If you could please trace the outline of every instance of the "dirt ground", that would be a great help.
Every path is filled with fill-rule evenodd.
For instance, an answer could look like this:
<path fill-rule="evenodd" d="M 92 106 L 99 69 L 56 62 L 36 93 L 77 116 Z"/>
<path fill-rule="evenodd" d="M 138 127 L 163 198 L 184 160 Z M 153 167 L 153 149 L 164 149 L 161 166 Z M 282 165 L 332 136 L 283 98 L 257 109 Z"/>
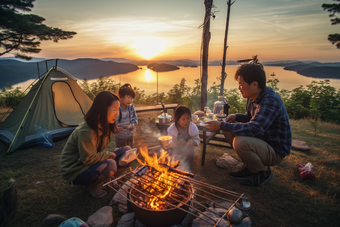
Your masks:
<path fill-rule="evenodd" d="M 327 131 L 330 125 L 320 126 L 320 134 L 308 134 L 308 130 L 312 131 L 307 122 L 292 121 L 293 138 L 305 140 L 313 149 L 309 154 L 291 150 L 291 154 L 280 165 L 271 168 L 275 176 L 267 185 L 256 188 L 241 186 L 237 180 L 228 177 L 228 170 L 217 167 L 215 163 L 216 158 L 226 153 L 238 159 L 233 150 L 218 146 L 208 145 L 205 165 L 201 167 L 202 149 L 202 144 L 196 149 L 193 162 L 189 165 L 189 171 L 197 175 L 195 179 L 229 190 L 246 194 L 250 199 L 252 209 L 249 214 L 254 226 L 337 226 L 340 222 L 339 206 L 340 182 L 339 174 L 340 169 L 339 160 L 339 143 L 340 127 L 334 126 L 333 130 Z M 91 215 L 103 206 L 107 206 L 114 194 L 113 190 L 108 190 L 108 195 L 101 199 L 97 199 L 90 197 L 83 186 L 72 186 L 65 183 L 61 178 L 59 172 L 59 161 L 61 152 L 67 140 L 55 141 L 55 146 L 50 148 L 36 146 L 16 151 L 9 155 L 5 155 L 7 147 L 0 141 L 0 190 L 5 188 L 9 179 L 14 178 L 18 185 L 18 206 L 17 210 L 4 225 L 16 227 L 27 226 L 45 226 L 41 223 L 48 214 L 59 214 L 64 215 L 68 218 L 77 217 L 85 221 Z M 149 114 L 141 117 L 135 137 L 135 147 L 151 147 L 159 144 L 157 139 L 159 132 L 155 125 L 155 117 Z M 296 165 L 300 162 L 304 163 L 312 162 L 318 177 L 314 180 L 303 180 L 299 178 Z M 114 206 L 114 222 L 112 226 L 116 226 L 121 215 Z M 135 160 L 132 169 L 139 165 Z M 113 149 L 112 145 L 106 149 Z"/>

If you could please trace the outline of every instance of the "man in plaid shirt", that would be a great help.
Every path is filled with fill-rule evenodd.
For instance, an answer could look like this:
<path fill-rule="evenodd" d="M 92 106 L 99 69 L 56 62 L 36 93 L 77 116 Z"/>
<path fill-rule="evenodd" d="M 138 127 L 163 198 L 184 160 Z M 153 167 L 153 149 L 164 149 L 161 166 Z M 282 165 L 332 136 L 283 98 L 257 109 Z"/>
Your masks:
<path fill-rule="evenodd" d="M 223 130 L 226 140 L 230 143 L 237 154 L 245 165 L 242 169 L 236 172 L 231 172 L 229 175 L 233 178 L 241 180 L 241 184 L 251 186 L 260 186 L 270 181 L 274 176 L 269 167 L 279 164 L 285 156 L 289 155 L 291 146 L 292 137 L 290 124 L 286 109 L 279 95 L 271 88 L 266 86 L 266 76 L 262 65 L 256 62 L 251 62 L 240 65 L 235 74 L 235 79 L 239 84 L 239 89 L 242 97 L 247 99 L 246 114 L 232 114 L 228 115 L 225 122 L 219 122 L 215 121 L 207 122 L 207 128 L 213 130 Z"/>

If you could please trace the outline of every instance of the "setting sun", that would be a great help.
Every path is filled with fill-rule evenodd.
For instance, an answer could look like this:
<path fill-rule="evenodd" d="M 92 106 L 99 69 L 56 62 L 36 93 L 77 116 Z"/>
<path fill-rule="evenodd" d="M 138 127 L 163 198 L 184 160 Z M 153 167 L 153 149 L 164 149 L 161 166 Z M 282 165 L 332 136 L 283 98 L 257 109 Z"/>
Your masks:
<path fill-rule="evenodd" d="M 145 58 L 145 59 L 149 59 L 164 51 L 165 50 L 167 45 L 165 40 L 161 38 L 155 37 L 142 37 L 144 38 L 139 38 L 139 39 L 135 45 L 136 51 L 136 53 Z"/>

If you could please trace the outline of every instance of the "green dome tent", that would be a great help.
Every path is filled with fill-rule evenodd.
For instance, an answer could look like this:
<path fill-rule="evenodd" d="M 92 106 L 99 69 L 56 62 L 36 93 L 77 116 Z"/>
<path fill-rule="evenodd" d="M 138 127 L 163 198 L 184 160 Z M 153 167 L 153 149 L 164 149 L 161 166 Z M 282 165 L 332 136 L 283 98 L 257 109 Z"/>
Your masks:
<path fill-rule="evenodd" d="M 76 127 L 84 120 L 84 116 L 91 106 L 93 102 L 80 87 L 77 83 L 75 78 L 59 67 L 57 71 L 53 66 L 31 89 L 25 97 L 0 126 L 0 140 L 9 146 L 7 153 L 10 153 L 20 148 L 36 145 L 36 138 L 35 125 L 38 125 L 46 129 L 53 136 L 53 140 L 57 140 L 69 136 Z"/>

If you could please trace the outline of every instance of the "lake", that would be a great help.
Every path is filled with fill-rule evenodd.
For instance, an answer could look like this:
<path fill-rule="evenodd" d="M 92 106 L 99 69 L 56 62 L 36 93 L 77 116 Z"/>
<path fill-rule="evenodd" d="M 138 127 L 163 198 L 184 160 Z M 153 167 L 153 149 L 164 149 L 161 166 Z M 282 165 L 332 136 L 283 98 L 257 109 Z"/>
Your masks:
<path fill-rule="evenodd" d="M 157 72 L 147 69 L 146 66 L 139 66 L 141 69 L 126 74 L 116 75 L 110 77 L 114 82 L 122 84 L 126 83 L 130 83 L 133 87 L 137 87 L 144 91 L 148 95 L 152 94 L 157 92 Z M 158 72 L 158 93 L 164 92 L 167 93 L 175 84 L 179 84 L 182 78 L 186 78 L 186 85 L 190 87 L 194 87 L 195 80 L 200 78 L 200 67 L 195 68 L 187 67 L 180 67 L 179 70 L 168 72 Z M 283 67 L 273 66 L 264 66 L 266 74 L 268 80 L 271 74 L 275 73 L 276 77 L 279 81 L 278 86 L 281 89 L 292 90 L 302 85 L 308 85 L 315 80 L 324 80 L 302 76 L 293 71 L 284 70 Z M 234 75 L 238 66 L 239 65 L 227 65 L 226 68 L 227 77 L 225 83 L 225 89 L 230 89 L 237 88 L 238 84 L 234 79 Z M 214 83 L 212 82 L 218 83 L 217 79 L 221 74 L 221 66 L 209 66 L 208 71 L 208 88 Z M 340 79 L 330 79 L 330 86 L 340 89 Z M 20 86 L 19 87 L 25 88 L 34 80 L 30 80 L 23 83 L 14 85 L 14 87 Z M 97 80 L 89 80 L 89 82 L 95 81 Z"/>

